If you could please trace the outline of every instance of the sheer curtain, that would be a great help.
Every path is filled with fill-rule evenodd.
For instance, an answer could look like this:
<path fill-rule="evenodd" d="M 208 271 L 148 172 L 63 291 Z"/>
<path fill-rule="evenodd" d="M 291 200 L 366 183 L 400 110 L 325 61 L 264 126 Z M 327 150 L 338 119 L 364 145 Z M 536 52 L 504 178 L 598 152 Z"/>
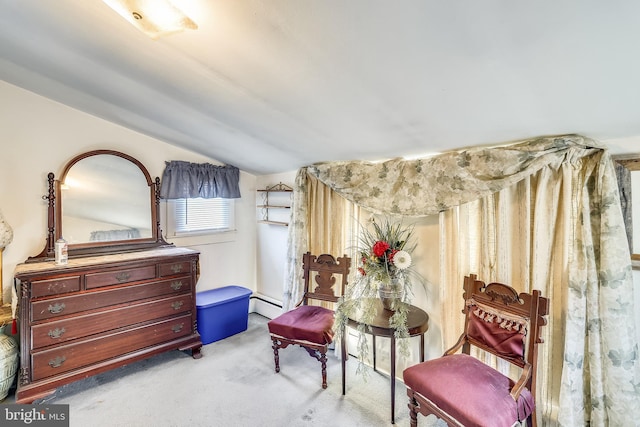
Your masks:
<path fill-rule="evenodd" d="M 295 245 L 288 245 L 288 274 L 295 278 L 295 283 L 302 284 L 300 261 L 304 253 L 309 251 L 313 254 L 328 253 L 337 257 L 344 255 L 351 257 L 353 274 L 357 253 L 352 237 L 352 233 L 356 228 L 360 219 L 361 209 L 332 190 L 314 177 L 306 174 L 306 170 L 298 173 L 294 190 L 294 200 L 293 205 L 299 207 L 292 209 L 295 213 L 291 222 L 292 226 L 303 221 L 306 225 L 303 232 L 296 236 L 299 242 Z M 283 308 L 287 312 L 300 300 L 302 290 L 300 286 L 286 286 Z"/>
<path fill-rule="evenodd" d="M 549 425 L 557 418 L 563 360 L 563 308 L 567 303 L 568 284 L 567 271 L 571 235 L 564 225 L 570 223 L 571 207 L 571 185 L 566 185 L 566 180 L 570 181 L 570 165 L 563 164 L 560 168 L 545 167 L 536 174 L 496 193 L 473 202 L 450 209 L 440 215 L 441 254 L 442 264 L 440 283 L 441 300 L 444 304 L 442 324 L 444 347 L 448 348 L 454 343 L 463 327 L 459 297 L 460 278 L 472 271 L 477 273 L 479 278 L 488 283 L 495 281 L 509 284 L 521 292 L 530 292 L 534 289 L 541 290 L 542 294 L 550 299 L 551 307 L 547 325 L 542 329 L 544 342 L 539 348 L 538 393 L 536 399 L 539 418 Z M 506 366 L 496 366 L 503 371 Z"/>
<path fill-rule="evenodd" d="M 298 291 L 297 263 L 308 246 L 308 176 L 314 176 L 341 196 L 376 213 L 422 216 L 453 210 L 441 215 L 442 304 L 455 304 L 455 309 L 442 309 L 441 328 L 456 320 L 450 313 L 459 313 L 460 280 L 464 274 L 476 272 L 485 280 L 497 280 L 520 285 L 522 290 L 539 289 L 552 300 L 551 327 L 544 328 L 549 340 L 542 348 L 537 401 L 544 419 L 564 425 L 633 425 L 640 410 L 640 369 L 635 330 L 630 258 L 611 158 L 595 142 L 577 135 L 538 138 L 503 147 L 483 148 L 445 154 L 432 158 L 407 161 L 396 159 L 381 163 L 343 162 L 316 164 L 300 170 L 297 177 L 289 234 L 288 256 L 289 268 L 285 285 L 290 297 Z"/>
<path fill-rule="evenodd" d="M 308 186 L 309 190 L 308 197 L 309 212 L 308 231 L 309 251 L 314 254 L 328 253 L 338 257 L 345 254 L 353 258 L 353 253 L 350 249 L 352 245 L 350 239 L 351 224 L 359 219 L 359 210 L 357 206 L 342 197 L 320 182 L 314 177 L 309 177 Z"/>

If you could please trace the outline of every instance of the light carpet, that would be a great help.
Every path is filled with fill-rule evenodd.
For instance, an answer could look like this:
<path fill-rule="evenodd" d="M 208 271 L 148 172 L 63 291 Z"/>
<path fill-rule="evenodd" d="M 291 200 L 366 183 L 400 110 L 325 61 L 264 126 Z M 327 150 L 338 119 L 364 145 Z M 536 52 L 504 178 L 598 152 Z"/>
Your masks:
<path fill-rule="evenodd" d="M 347 365 L 347 396 L 341 394 L 340 361 L 331 353 L 328 363 L 328 389 L 322 390 L 320 363 L 296 345 L 280 350 L 281 373 L 275 374 L 273 352 L 266 324 L 268 319 L 256 314 L 250 314 L 248 330 L 225 339 L 202 347 L 202 359 L 194 360 L 185 352 L 173 351 L 61 387 L 52 395 L 36 403 L 70 404 L 70 423 L 71 427 L 128 426 L 136 427 L 193 426 L 244 426 L 251 427 L 324 426 L 365 427 L 391 425 L 390 380 L 388 376 L 372 371 L 366 380 L 360 375 L 356 375 L 357 359 L 351 357 Z M 399 379 L 396 383 L 396 426 L 409 426 L 406 389 Z M 419 425 L 424 426 L 431 424 L 423 418 Z"/>

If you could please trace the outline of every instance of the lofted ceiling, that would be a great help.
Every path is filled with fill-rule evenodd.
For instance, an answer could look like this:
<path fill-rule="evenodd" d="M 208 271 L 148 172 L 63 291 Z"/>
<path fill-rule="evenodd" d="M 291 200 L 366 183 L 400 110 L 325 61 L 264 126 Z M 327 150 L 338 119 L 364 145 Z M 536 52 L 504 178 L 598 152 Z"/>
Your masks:
<path fill-rule="evenodd" d="M 200 28 L 154 40 L 142 34 L 100 0 L 0 0 L 0 78 L 10 83 L 171 144 L 192 150 L 258 175 L 291 171 L 317 161 L 364 159 L 373 160 L 402 156 L 415 156 L 478 145 L 491 145 L 543 135 L 577 132 L 608 144 L 614 154 L 640 152 L 640 3 L 636 0 L 543 0 L 539 1 L 497 0 L 173 0 Z"/>

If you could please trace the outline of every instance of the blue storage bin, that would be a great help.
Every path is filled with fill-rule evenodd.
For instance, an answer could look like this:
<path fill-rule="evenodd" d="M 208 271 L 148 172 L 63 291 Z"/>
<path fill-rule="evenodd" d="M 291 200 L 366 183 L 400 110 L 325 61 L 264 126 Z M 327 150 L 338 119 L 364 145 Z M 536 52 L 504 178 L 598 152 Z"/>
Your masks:
<path fill-rule="evenodd" d="M 249 298 L 252 292 L 251 290 L 240 286 L 233 285 L 204 291 L 196 293 L 197 327 L 199 333 L 203 344 L 208 344 L 217 341 L 246 330 L 248 326 L 248 316 Z"/>

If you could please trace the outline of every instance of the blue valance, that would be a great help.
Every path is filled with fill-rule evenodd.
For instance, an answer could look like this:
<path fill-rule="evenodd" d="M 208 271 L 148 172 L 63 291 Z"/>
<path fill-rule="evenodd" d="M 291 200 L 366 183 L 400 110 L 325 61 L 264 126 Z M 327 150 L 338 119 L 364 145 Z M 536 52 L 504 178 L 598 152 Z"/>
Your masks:
<path fill-rule="evenodd" d="M 232 199 L 241 197 L 239 187 L 239 168 L 230 165 L 218 166 L 207 163 L 199 164 L 182 161 L 171 161 L 167 163 L 162 177 L 160 197 L 164 199 L 203 198 L 223 198 Z"/>

